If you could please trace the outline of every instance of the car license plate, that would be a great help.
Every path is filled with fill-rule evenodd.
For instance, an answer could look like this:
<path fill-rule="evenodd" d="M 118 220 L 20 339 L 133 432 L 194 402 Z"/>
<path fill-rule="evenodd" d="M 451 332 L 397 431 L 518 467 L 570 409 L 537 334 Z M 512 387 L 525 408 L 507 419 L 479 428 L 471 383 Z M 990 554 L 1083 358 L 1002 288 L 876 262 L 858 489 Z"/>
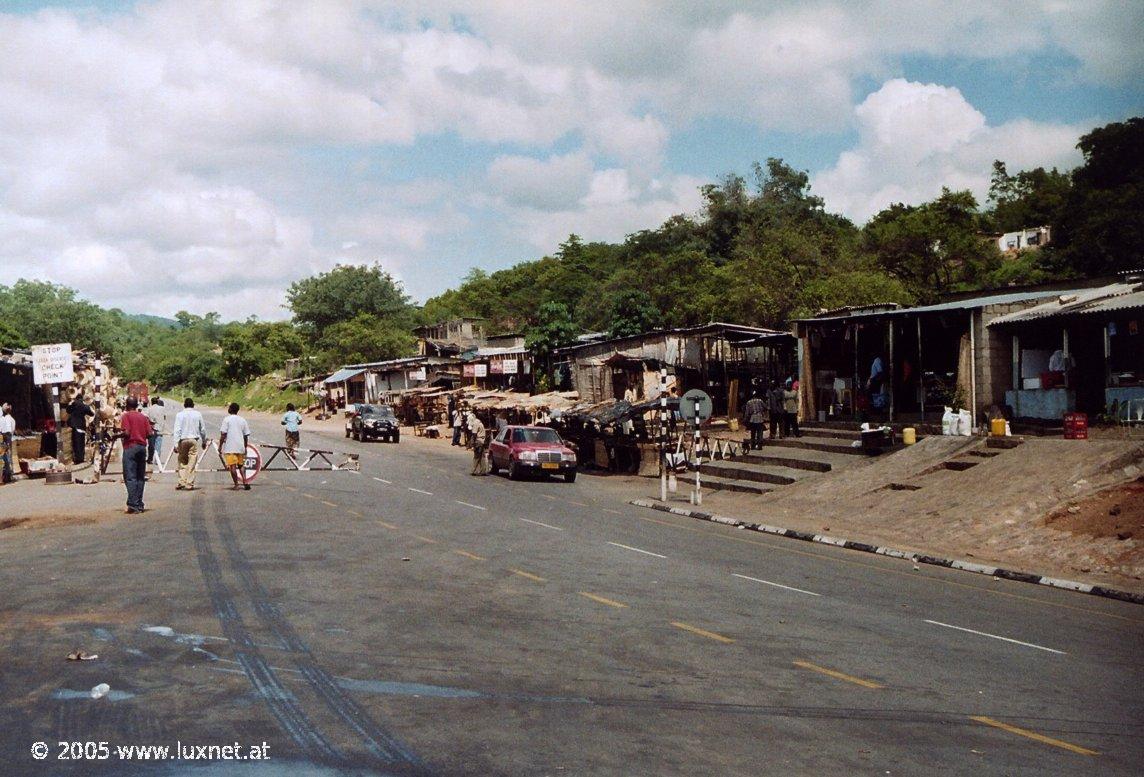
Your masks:
<path fill-rule="evenodd" d="M 542 469 L 558 469 L 560 464 L 556 463 L 542 463 L 541 466 Z"/>

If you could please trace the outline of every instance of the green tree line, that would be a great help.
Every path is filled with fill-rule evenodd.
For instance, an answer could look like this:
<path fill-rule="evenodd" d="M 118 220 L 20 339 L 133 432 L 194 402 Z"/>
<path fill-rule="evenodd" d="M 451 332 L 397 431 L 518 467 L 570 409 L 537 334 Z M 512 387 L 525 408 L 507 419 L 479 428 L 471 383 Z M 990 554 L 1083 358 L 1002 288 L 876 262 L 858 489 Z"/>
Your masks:
<path fill-rule="evenodd" d="M 687 326 L 714 320 L 777 327 L 824 309 L 881 302 L 926 303 L 948 292 L 1001 287 L 1137 269 L 1144 235 L 1144 118 L 1136 118 L 1095 129 L 1079 140 L 1084 163 L 1072 172 L 1039 168 L 1011 173 L 1002 160 L 994 162 L 987 202 L 979 204 L 970 192 L 945 189 L 934 200 L 916 205 L 891 203 L 862 226 L 828 210 L 809 185 L 809 175 L 774 157 L 754 166 L 748 177 L 733 173 L 701 188 L 703 206 L 698 214 L 673 216 L 658 227 L 635 232 L 618 243 L 586 242 L 573 233 L 550 255 L 491 273 L 474 267 L 457 286 L 415 307 L 399 283 L 378 267 L 343 266 L 293 283 L 285 293 L 290 322 L 221 322 L 217 313 L 198 316 L 179 310 L 171 321 L 131 315 L 84 301 L 72 289 L 41 281 L 19 280 L 11 287 L 0 286 L 0 344 L 11 346 L 63 341 L 107 355 L 120 375 L 164 386 L 185 385 L 199 391 L 247 381 L 299 358 L 304 370 L 316 373 L 344 364 L 406 356 L 414 351 L 412 327 L 460 315 L 486 318 L 494 332 L 520 331 L 542 360 L 583 330 L 626 336 L 660 326 Z M 1003 256 L 988 235 L 1048 224 L 1054 240 L 1047 248 Z"/>

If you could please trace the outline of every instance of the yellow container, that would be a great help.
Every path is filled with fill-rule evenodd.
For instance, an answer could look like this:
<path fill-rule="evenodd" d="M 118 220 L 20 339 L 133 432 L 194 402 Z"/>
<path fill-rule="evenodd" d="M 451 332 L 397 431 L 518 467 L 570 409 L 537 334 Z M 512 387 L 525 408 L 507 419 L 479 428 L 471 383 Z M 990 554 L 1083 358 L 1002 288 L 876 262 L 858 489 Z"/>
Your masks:
<path fill-rule="evenodd" d="M 999 419 L 991 419 L 991 435 L 994 436 L 1001 437 L 1005 436 L 1006 422 L 1004 418 Z"/>
<path fill-rule="evenodd" d="M 907 427 L 902 430 L 902 440 L 905 445 L 912 445 L 916 443 L 916 430 L 912 427 Z"/>

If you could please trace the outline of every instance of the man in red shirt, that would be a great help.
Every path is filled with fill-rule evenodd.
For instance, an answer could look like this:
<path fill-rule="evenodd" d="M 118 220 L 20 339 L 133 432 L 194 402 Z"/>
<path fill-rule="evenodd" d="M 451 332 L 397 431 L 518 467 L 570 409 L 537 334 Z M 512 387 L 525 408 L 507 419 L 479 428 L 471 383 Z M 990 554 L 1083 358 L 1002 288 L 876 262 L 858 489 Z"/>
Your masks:
<path fill-rule="evenodd" d="M 134 397 L 129 397 L 126 401 L 126 411 L 122 416 L 120 422 L 123 445 L 123 476 L 127 494 L 126 514 L 144 513 L 143 496 L 146 476 L 147 454 L 147 441 L 152 432 L 151 422 L 144 414 L 138 411 L 138 400 Z"/>

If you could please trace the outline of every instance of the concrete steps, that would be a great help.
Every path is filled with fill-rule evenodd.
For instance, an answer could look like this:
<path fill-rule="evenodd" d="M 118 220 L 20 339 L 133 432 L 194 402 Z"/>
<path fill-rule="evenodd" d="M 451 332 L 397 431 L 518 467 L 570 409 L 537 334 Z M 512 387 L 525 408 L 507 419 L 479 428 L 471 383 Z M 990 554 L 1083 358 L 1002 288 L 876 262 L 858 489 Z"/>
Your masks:
<path fill-rule="evenodd" d="M 773 490 L 756 482 L 735 479 L 716 476 L 703 475 L 701 469 L 701 481 L 703 488 L 707 489 L 728 491 L 759 495 L 769 493 Z M 680 488 L 684 487 L 684 483 L 688 477 L 694 478 L 692 472 L 680 477 Z"/>
<path fill-rule="evenodd" d="M 768 465 L 739 459 L 734 461 L 727 461 L 704 463 L 700 469 L 701 473 L 706 476 L 715 476 L 721 478 L 772 484 L 777 485 L 789 485 L 807 474 L 784 466 Z"/>
<path fill-rule="evenodd" d="M 830 472 L 833 468 L 833 463 L 826 460 L 829 456 L 825 454 L 811 459 L 811 453 L 797 449 L 772 449 L 765 452 L 751 451 L 744 457 L 739 457 L 738 461 L 746 460 L 752 463 L 772 465 L 788 468 L 804 470 L 812 472 Z"/>
<path fill-rule="evenodd" d="M 775 440 L 767 440 L 761 450 L 765 451 L 770 448 L 789 448 L 827 452 L 831 454 L 865 456 L 862 447 L 853 447 L 849 443 L 837 438 L 819 437 L 805 434 L 801 437 L 787 438 Z"/>

